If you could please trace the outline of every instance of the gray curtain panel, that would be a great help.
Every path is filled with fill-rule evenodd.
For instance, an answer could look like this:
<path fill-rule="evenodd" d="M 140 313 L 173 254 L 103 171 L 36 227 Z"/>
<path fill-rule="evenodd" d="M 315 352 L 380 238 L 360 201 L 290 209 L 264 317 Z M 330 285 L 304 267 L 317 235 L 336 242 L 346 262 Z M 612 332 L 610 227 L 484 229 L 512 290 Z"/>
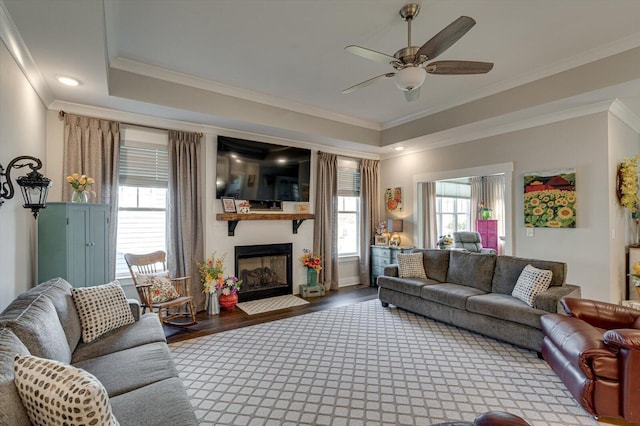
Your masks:
<path fill-rule="evenodd" d="M 498 220 L 498 236 L 505 236 L 505 203 L 504 199 L 505 195 L 505 174 L 498 174 L 484 177 L 484 190 L 488 205 L 492 208 L 492 219 Z M 500 240 L 499 245 L 499 254 L 502 254 L 503 244 Z"/>
<path fill-rule="evenodd" d="M 169 173 L 167 223 L 167 251 L 169 267 L 172 276 L 191 276 L 190 287 L 190 293 L 194 300 L 194 304 L 197 311 L 203 310 L 205 305 L 205 296 L 202 291 L 202 286 L 196 262 L 204 259 L 203 235 L 204 235 L 201 198 L 203 193 L 200 162 L 201 154 L 201 134 L 170 130 L 169 135 Z"/>
<path fill-rule="evenodd" d="M 90 197 L 89 202 L 106 204 L 110 206 L 109 263 L 109 279 L 113 280 L 115 276 L 115 265 L 117 234 L 118 193 L 118 176 L 120 129 L 120 123 L 113 121 L 70 114 L 64 114 L 64 164 L 63 172 L 65 178 L 73 173 L 84 174 L 93 178 L 95 182 L 92 188 L 96 195 Z M 71 186 L 65 183 L 62 187 L 63 202 L 70 200 L 73 191 Z"/>
<path fill-rule="evenodd" d="M 473 231 L 477 230 L 476 222 L 479 217 L 478 211 L 480 202 L 484 201 L 486 206 L 491 207 L 491 203 L 489 205 L 484 192 L 483 179 L 482 177 L 471 177 L 470 202 L 470 225 L 469 230 Z"/>
<path fill-rule="evenodd" d="M 419 212 L 419 219 L 421 223 L 421 232 L 419 244 L 422 248 L 436 248 L 438 238 L 436 208 L 436 182 L 424 182 L 420 184 L 418 193 L 420 209 Z"/>
<path fill-rule="evenodd" d="M 361 185 L 360 190 L 360 252 L 359 275 L 361 284 L 370 284 L 370 251 L 369 247 L 372 242 L 373 226 L 379 223 L 380 194 L 379 183 L 379 160 L 372 160 L 362 159 L 360 162 Z"/>
<path fill-rule="evenodd" d="M 319 152 L 318 157 L 317 186 L 316 190 L 315 211 L 314 232 L 313 253 L 321 257 L 323 264 L 323 269 L 320 275 L 320 281 L 324 286 L 326 290 L 337 290 L 339 286 L 338 275 L 337 226 L 337 210 L 336 206 L 337 194 L 337 155 Z"/>

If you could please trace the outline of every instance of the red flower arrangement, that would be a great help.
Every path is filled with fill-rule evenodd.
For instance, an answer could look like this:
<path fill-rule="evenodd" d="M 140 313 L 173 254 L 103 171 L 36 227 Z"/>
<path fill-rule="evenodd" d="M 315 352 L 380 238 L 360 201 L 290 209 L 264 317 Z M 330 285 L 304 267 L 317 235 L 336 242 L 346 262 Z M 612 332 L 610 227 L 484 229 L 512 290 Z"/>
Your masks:
<path fill-rule="evenodd" d="M 315 269 L 318 273 L 322 269 L 321 264 L 321 258 L 313 255 L 312 251 L 308 249 L 303 249 L 304 253 L 302 257 L 302 262 L 305 267 Z"/>

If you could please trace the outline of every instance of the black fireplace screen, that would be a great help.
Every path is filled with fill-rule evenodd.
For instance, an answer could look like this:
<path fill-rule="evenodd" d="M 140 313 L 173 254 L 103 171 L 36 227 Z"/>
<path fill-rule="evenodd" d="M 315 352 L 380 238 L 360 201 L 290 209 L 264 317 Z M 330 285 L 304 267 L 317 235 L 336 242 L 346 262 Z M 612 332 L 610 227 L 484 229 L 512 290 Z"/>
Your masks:
<path fill-rule="evenodd" d="M 237 276 L 243 280 L 239 294 L 240 301 L 246 301 L 287 294 L 292 294 L 292 271 L 291 252 L 292 244 L 286 243 L 284 244 L 277 244 L 242 246 L 235 246 L 235 268 Z"/>

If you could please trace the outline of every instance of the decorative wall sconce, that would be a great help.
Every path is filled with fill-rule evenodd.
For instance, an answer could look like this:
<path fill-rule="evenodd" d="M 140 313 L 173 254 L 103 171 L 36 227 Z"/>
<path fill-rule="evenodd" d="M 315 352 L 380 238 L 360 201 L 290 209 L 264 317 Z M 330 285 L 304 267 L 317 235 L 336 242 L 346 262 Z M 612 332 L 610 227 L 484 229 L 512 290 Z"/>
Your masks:
<path fill-rule="evenodd" d="M 387 224 L 387 229 L 391 236 L 389 241 L 389 245 L 394 246 L 400 246 L 400 238 L 397 233 L 403 231 L 403 219 L 388 219 Z"/>
<path fill-rule="evenodd" d="M 25 176 L 17 177 L 16 182 L 20 187 L 25 203 L 22 207 L 31 209 L 33 216 L 37 219 L 38 211 L 43 208 L 46 208 L 46 200 L 49 189 L 51 185 L 51 180 L 37 171 L 42 168 L 42 162 L 37 158 L 29 156 L 19 156 L 12 160 L 8 165 L 6 171 L 0 164 L 0 205 L 4 204 L 4 199 L 13 199 L 14 189 L 10 176 L 12 168 L 18 169 L 28 167 L 32 170 Z"/>

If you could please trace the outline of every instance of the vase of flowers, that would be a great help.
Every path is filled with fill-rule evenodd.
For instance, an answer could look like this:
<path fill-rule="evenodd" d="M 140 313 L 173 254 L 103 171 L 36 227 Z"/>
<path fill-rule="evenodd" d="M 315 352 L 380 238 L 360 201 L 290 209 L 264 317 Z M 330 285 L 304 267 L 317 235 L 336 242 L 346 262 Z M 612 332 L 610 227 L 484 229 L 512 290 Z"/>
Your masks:
<path fill-rule="evenodd" d="M 446 249 L 452 246 L 453 244 L 453 240 L 451 236 L 452 235 L 446 234 L 448 235 L 443 235 L 438 238 L 437 244 L 438 248 L 442 249 Z"/>
<path fill-rule="evenodd" d="M 234 276 L 230 276 L 225 279 L 222 284 L 217 284 L 215 288 L 219 294 L 218 298 L 220 306 L 221 307 L 227 310 L 232 310 L 238 302 L 238 295 L 239 289 L 243 281 Z"/>
<path fill-rule="evenodd" d="M 486 220 L 491 218 L 492 213 L 492 209 L 486 205 L 484 201 L 479 202 L 479 207 L 478 211 L 482 219 Z"/>
<path fill-rule="evenodd" d="M 78 173 L 74 173 L 66 177 L 66 181 L 72 186 L 73 192 L 71 198 L 71 203 L 88 203 L 89 194 L 92 193 L 91 188 L 94 183 L 95 183 L 94 179 L 85 175 L 81 175 Z"/>
<path fill-rule="evenodd" d="M 204 263 L 197 263 L 203 285 L 203 291 L 207 296 L 205 299 L 207 313 L 210 315 L 214 315 L 219 313 L 218 295 L 215 287 L 222 284 L 224 268 L 223 263 L 226 255 L 217 257 L 215 251 L 210 257 L 206 259 Z"/>
<path fill-rule="evenodd" d="M 318 256 L 314 256 L 311 250 L 307 249 L 304 249 L 304 253 L 302 257 L 302 261 L 303 265 L 307 268 L 307 286 L 312 287 L 317 285 L 319 273 L 322 268 L 321 263 L 321 258 Z"/>

